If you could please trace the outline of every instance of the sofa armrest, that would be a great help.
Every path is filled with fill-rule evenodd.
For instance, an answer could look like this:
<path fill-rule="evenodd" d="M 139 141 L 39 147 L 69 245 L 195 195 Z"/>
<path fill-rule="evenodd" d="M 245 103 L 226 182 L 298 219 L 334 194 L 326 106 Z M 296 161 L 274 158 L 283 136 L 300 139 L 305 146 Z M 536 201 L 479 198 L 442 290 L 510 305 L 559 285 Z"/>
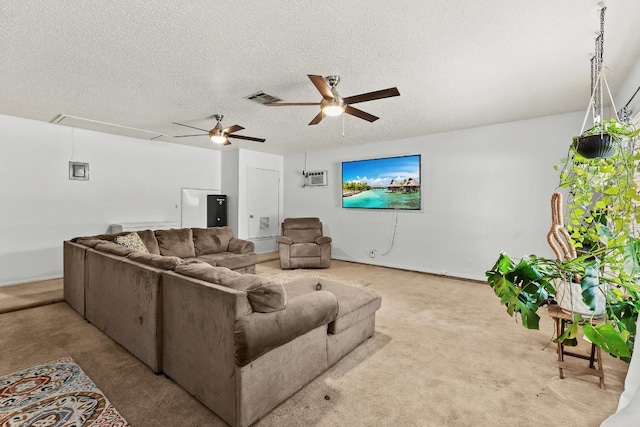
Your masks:
<path fill-rule="evenodd" d="M 328 236 L 321 236 L 315 239 L 315 243 L 319 244 L 323 244 L 332 242 L 332 238 Z"/>
<path fill-rule="evenodd" d="M 291 238 L 284 236 L 277 236 L 276 241 L 277 243 L 281 243 L 290 245 L 293 243 L 291 239 Z"/>
<path fill-rule="evenodd" d="M 255 252 L 255 243 L 251 241 L 247 240 L 239 239 L 234 237 L 230 241 L 228 247 L 228 252 L 241 254 L 245 254 Z"/>
<path fill-rule="evenodd" d="M 317 291 L 292 298 L 287 302 L 287 306 L 282 310 L 269 313 L 261 313 L 255 312 L 237 319 L 234 328 L 236 365 L 240 367 L 244 366 L 271 350 L 334 320 L 337 314 L 338 304 L 336 297 L 329 291 Z"/>

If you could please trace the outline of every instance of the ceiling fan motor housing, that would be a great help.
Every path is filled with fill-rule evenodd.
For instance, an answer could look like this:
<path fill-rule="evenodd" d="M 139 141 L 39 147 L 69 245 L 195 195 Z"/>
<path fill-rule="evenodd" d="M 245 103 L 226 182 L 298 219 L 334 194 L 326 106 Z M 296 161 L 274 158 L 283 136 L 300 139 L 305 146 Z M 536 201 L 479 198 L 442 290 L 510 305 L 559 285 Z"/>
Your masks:
<path fill-rule="evenodd" d="M 340 81 L 340 79 L 339 75 L 330 75 L 325 78 L 327 82 L 331 88 L 335 88 L 338 84 Z"/>

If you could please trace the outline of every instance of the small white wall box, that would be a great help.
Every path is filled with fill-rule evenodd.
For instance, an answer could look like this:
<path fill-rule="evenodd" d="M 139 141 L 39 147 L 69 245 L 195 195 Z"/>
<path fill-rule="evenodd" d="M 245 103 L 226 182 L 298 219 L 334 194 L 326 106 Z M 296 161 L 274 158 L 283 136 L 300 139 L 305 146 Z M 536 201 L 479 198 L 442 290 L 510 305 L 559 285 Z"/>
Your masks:
<path fill-rule="evenodd" d="M 87 163 L 69 161 L 69 180 L 80 180 L 89 181 L 89 164 Z"/>
<path fill-rule="evenodd" d="M 305 186 L 327 186 L 327 170 L 323 171 L 307 171 L 305 174 L 306 182 Z"/>

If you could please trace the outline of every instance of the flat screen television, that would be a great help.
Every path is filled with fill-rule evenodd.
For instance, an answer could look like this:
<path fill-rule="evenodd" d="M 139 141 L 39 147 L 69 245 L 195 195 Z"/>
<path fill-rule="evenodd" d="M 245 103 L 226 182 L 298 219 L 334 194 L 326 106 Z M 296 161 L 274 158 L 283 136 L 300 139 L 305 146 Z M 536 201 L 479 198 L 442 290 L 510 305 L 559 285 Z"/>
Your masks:
<path fill-rule="evenodd" d="M 342 208 L 377 209 L 421 210 L 421 155 L 416 155 L 401 156 L 342 162 Z"/>

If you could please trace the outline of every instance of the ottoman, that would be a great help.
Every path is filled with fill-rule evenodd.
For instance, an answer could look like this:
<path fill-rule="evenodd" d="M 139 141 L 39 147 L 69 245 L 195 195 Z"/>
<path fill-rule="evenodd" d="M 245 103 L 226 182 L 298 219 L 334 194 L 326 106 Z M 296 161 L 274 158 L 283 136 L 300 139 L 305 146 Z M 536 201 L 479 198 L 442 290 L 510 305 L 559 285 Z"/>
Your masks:
<path fill-rule="evenodd" d="M 381 306 L 381 296 L 372 290 L 359 286 L 332 280 L 308 277 L 299 279 L 283 284 L 288 298 L 291 298 L 311 292 L 315 292 L 319 283 L 322 290 L 328 291 L 334 294 L 338 302 L 338 313 L 336 319 L 328 324 L 327 345 L 328 364 L 331 366 L 361 343 L 374 334 L 375 330 L 375 313 Z"/>

